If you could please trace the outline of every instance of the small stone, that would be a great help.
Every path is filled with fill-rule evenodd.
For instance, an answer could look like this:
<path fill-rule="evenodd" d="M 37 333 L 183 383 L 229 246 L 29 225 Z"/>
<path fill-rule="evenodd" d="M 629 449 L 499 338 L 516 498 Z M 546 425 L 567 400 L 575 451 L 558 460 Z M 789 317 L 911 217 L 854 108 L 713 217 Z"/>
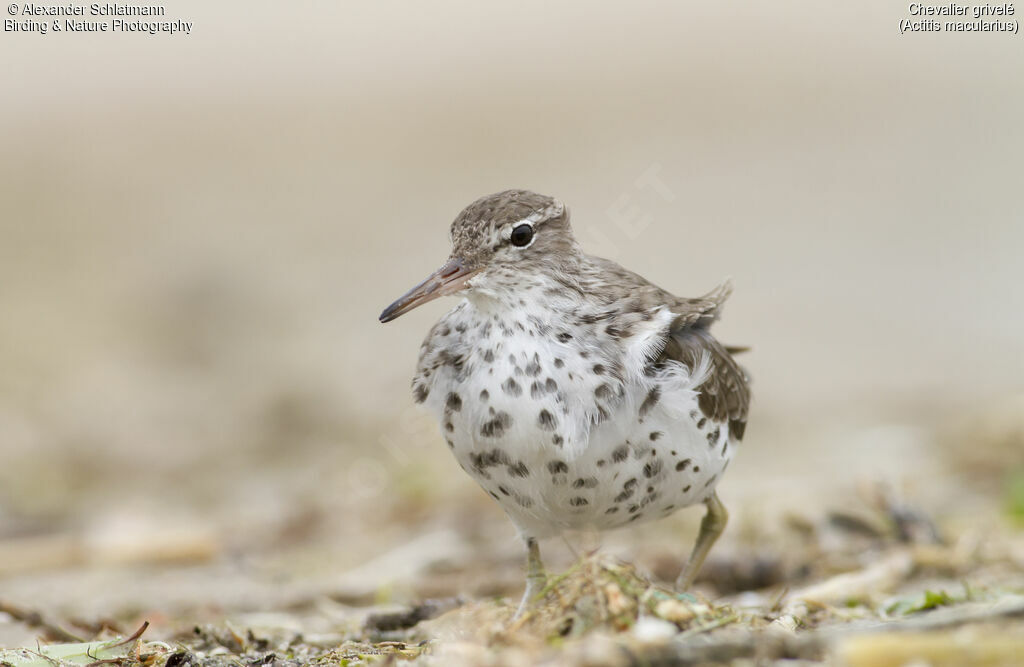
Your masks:
<path fill-rule="evenodd" d="M 695 618 L 697 615 L 692 606 L 676 599 L 667 599 L 659 602 L 655 607 L 654 611 L 657 616 L 663 619 L 679 624 L 684 624 Z"/>

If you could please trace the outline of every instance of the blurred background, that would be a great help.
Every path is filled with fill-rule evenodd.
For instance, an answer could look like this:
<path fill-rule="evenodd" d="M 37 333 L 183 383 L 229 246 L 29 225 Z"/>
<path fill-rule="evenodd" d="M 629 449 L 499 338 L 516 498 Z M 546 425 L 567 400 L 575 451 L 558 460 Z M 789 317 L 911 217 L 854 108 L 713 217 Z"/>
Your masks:
<path fill-rule="evenodd" d="M 462 207 L 483 194 L 518 186 L 557 196 L 570 207 L 578 237 L 590 252 L 615 259 L 675 293 L 695 297 L 731 275 L 736 291 L 715 331 L 728 343 L 753 347 L 743 360 L 754 379 L 755 404 L 743 447 L 719 490 L 735 517 L 718 556 L 771 538 L 743 528 L 850 504 L 877 483 L 945 521 L 1002 526 L 1024 511 L 1024 274 L 1020 257 L 1024 244 L 1024 54 L 1020 37 L 1002 34 L 899 34 L 906 7 L 890 3 L 595 3 L 181 2 L 167 5 L 168 18 L 193 22 L 191 35 L 4 33 L 0 38 L 3 72 L 0 139 L 0 597 L 67 615 L 175 619 L 294 603 L 330 590 L 338 604 L 392 596 L 515 594 L 521 584 L 520 547 L 507 520 L 451 459 L 430 419 L 415 408 L 408 388 L 421 339 L 452 301 L 433 303 L 385 327 L 376 321 L 381 309 L 445 260 L 448 225 Z M 699 509 L 603 539 L 607 548 L 668 577 L 690 546 Z M 23 628 L 0 621 L 0 644 L 25 641 Z M 554 567 L 571 562 L 572 550 L 556 541 L 547 547 Z"/>

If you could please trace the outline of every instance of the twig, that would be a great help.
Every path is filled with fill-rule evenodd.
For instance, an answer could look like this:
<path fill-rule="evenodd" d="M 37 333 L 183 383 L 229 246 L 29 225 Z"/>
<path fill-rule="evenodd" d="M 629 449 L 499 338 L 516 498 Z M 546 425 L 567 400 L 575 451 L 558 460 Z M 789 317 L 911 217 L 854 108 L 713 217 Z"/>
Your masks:
<path fill-rule="evenodd" d="M 141 627 L 130 636 L 119 642 L 107 648 L 114 648 L 128 644 L 140 638 L 143 633 L 147 630 L 150 624 L 149 621 L 144 621 Z"/>

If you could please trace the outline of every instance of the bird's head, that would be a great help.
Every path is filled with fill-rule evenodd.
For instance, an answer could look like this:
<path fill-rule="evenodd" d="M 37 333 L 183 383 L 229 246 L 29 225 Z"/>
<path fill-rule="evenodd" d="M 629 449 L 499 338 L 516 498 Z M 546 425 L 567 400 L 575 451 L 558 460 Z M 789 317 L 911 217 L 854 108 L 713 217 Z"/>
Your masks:
<path fill-rule="evenodd" d="M 451 227 L 452 253 L 444 265 L 385 309 L 380 316 L 380 322 L 387 322 L 435 298 L 468 290 L 481 292 L 498 293 L 513 289 L 547 267 L 556 267 L 578 250 L 570 228 L 568 211 L 561 202 L 551 197 L 524 190 L 507 190 L 480 198 L 468 206 L 456 217 Z"/>

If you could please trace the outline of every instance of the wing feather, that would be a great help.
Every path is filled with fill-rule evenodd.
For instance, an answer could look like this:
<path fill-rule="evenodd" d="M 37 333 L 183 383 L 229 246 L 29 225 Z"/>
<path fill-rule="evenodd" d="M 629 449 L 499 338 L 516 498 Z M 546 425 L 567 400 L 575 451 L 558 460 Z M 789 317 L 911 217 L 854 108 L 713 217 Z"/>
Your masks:
<path fill-rule="evenodd" d="M 721 344 L 709 331 L 710 326 L 718 317 L 721 306 L 731 293 L 731 284 L 725 283 L 707 295 L 694 299 L 681 299 L 671 308 L 677 316 L 670 327 L 664 348 L 655 363 L 671 360 L 679 362 L 692 369 L 699 366 L 703 358 L 709 359 L 710 369 L 706 379 L 699 388 L 699 407 L 707 418 L 729 424 L 730 434 L 738 440 L 743 437 L 750 403 L 749 376 L 735 360 L 727 347 Z"/>

